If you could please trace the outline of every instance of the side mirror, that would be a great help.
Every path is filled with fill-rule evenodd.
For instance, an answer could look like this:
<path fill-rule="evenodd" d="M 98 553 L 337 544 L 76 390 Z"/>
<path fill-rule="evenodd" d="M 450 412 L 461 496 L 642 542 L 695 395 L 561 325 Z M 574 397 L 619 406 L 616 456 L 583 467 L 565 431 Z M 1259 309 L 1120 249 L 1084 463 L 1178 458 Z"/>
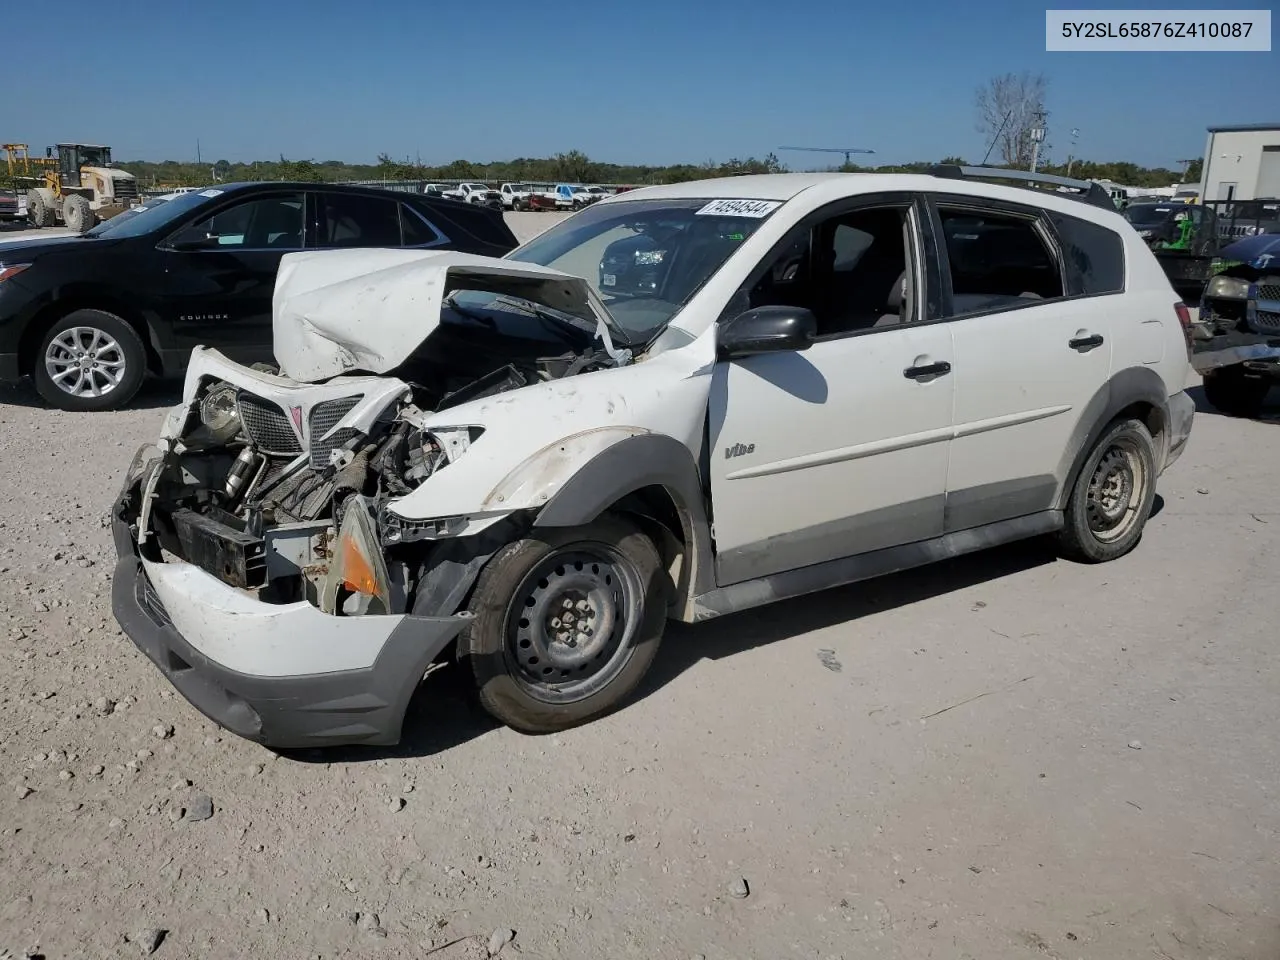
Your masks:
<path fill-rule="evenodd" d="M 817 333 L 817 321 L 813 313 L 807 309 L 789 306 L 763 306 L 746 311 L 723 324 L 718 332 L 717 351 L 721 359 L 731 359 L 765 353 L 785 351 L 803 351 L 811 345 Z"/>
<path fill-rule="evenodd" d="M 209 236 L 198 237 L 194 236 L 181 236 L 169 244 L 171 250 L 182 252 L 215 249 L 219 246 L 218 238 Z"/>

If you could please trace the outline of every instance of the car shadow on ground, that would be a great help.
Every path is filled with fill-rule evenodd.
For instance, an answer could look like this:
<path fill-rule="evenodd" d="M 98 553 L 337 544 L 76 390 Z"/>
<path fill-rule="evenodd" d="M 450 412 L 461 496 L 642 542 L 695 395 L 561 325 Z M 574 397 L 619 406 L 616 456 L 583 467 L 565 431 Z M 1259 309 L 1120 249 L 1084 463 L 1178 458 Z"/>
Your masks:
<path fill-rule="evenodd" d="M 1037 538 L 899 573 L 780 602 L 695 625 L 670 623 L 654 664 L 630 700 L 631 705 L 650 696 L 702 661 L 715 661 L 840 623 L 850 623 L 932 597 L 936 597 L 1057 561 L 1052 540 Z M 464 665 L 452 663 L 425 679 L 413 699 L 404 722 L 402 743 L 392 747 L 357 747 L 278 752 L 285 758 L 306 763 L 348 763 L 433 755 L 464 744 L 500 726 L 478 704 L 469 672 Z M 1164 504 L 1158 496 L 1152 513 L 1153 517 Z"/>
<path fill-rule="evenodd" d="M 637 698 L 655 692 L 703 660 L 716 660 L 839 624 L 855 624 L 860 620 L 1057 561 L 1053 542 L 1047 538 L 1036 538 L 898 573 L 779 602 L 696 625 L 671 624 L 658 657 L 637 694 Z"/>
<path fill-rule="evenodd" d="M 1186 393 L 1194 400 L 1196 415 L 1206 415 L 1238 419 L 1217 409 L 1207 399 L 1202 385 L 1187 387 Z M 1262 414 L 1254 419 L 1259 423 L 1280 424 L 1280 390 L 1273 389 L 1268 395 L 1263 407 Z"/>
<path fill-rule="evenodd" d="M 135 397 L 118 411 L 164 409 L 177 403 L 181 400 L 182 382 L 149 378 L 144 383 Z M 19 383 L 0 385 L 0 405 L 20 407 L 52 409 L 48 403 L 41 397 L 28 379 Z M 97 416 L 97 413 L 84 413 L 83 416 Z"/>

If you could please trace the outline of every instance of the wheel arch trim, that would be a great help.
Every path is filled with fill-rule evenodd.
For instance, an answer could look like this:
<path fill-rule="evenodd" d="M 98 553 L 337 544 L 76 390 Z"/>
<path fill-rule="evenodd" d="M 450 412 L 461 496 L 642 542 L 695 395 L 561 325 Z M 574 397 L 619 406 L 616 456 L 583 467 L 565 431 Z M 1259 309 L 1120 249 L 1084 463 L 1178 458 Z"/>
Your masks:
<path fill-rule="evenodd" d="M 1060 461 L 1058 474 L 1062 480 L 1054 502 L 1055 509 L 1064 510 L 1088 455 L 1111 423 L 1127 410 L 1132 410 L 1145 424 L 1157 443 L 1156 460 L 1158 468 L 1165 461 L 1170 441 L 1170 418 L 1168 393 L 1165 383 L 1155 371 L 1146 367 L 1130 367 L 1116 373 L 1096 391 L 1085 405 Z"/>
<path fill-rule="evenodd" d="M 673 615 L 679 619 L 692 618 L 692 598 L 715 587 L 712 544 L 700 470 L 688 448 L 673 437 L 646 432 L 622 439 L 594 455 L 567 480 L 534 518 L 534 527 L 568 527 L 585 525 L 631 495 L 649 488 L 660 488 L 672 500 L 682 529 L 670 532 L 682 538 L 685 558 L 673 600 Z"/>

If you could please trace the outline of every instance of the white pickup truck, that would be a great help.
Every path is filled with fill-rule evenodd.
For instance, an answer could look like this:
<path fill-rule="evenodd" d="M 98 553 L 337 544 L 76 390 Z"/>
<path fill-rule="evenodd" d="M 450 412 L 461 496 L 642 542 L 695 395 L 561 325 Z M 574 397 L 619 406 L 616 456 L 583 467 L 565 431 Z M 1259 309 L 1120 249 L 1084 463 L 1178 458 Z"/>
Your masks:
<path fill-rule="evenodd" d="M 504 208 L 508 210 L 520 210 L 526 207 L 533 189 L 529 184 L 519 183 L 503 183 L 499 190 Z"/>
<path fill-rule="evenodd" d="M 497 191 L 493 190 L 483 183 L 468 183 L 460 183 L 455 189 L 444 192 L 443 196 L 450 197 L 469 203 L 492 206 L 501 209 L 503 205 L 502 195 Z"/>

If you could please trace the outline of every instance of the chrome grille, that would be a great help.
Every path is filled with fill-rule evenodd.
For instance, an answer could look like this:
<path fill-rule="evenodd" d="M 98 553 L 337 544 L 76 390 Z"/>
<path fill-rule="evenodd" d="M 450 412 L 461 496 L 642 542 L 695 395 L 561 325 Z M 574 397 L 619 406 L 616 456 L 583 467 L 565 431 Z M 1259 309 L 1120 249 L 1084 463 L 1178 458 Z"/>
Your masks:
<path fill-rule="evenodd" d="M 296 455 L 302 452 L 301 444 L 293 430 L 288 417 L 282 409 L 265 399 L 242 390 L 237 395 L 237 402 L 242 423 L 250 439 L 261 451 L 282 455 Z"/>
<path fill-rule="evenodd" d="M 1280 301 L 1280 284 L 1263 284 L 1258 287 L 1258 299 L 1265 301 Z"/>
<path fill-rule="evenodd" d="M 360 432 L 349 427 L 335 431 L 331 436 L 325 437 L 362 399 L 361 395 L 321 402 L 312 408 L 309 415 L 309 435 L 311 439 L 310 459 L 312 467 L 318 470 L 329 465 L 331 452 L 346 444 Z"/>

